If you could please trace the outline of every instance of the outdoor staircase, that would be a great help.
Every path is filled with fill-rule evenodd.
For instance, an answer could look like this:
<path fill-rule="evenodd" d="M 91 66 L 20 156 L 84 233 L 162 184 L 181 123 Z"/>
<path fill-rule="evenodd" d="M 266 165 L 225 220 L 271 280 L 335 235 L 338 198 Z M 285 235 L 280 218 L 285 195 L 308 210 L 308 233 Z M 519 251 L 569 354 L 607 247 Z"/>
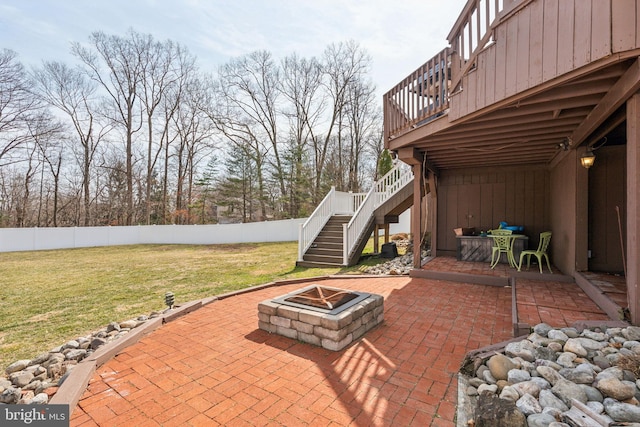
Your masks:
<path fill-rule="evenodd" d="M 400 163 L 373 185 L 369 193 L 349 193 L 336 191 L 333 187 L 309 218 L 300 228 L 298 266 L 309 267 L 345 266 L 356 264 L 376 225 L 397 222 L 397 217 L 412 204 L 413 194 L 413 176 L 411 170 L 407 165 Z"/>
<path fill-rule="evenodd" d="M 328 221 L 316 237 L 304 256 L 303 261 L 298 262 L 299 266 L 313 267 L 342 265 L 343 259 L 343 225 L 348 223 L 352 217 L 351 215 L 332 215 Z"/>

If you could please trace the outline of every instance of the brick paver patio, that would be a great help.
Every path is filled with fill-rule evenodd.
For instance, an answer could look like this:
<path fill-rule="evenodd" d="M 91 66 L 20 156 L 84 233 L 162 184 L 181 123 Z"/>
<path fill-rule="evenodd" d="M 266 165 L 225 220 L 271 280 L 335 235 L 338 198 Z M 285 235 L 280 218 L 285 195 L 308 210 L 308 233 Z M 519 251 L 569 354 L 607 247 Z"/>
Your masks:
<path fill-rule="evenodd" d="M 402 277 L 323 280 L 322 285 L 382 294 L 385 299 L 385 322 L 342 351 L 333 352 L 258 330 L 257 303 L 308 285 L 293 284 L 254 291 L 215 302 L 165 325 L 132 346 L 98 369 L 72 415 L 71 426 L 153 426 L 270 425 L 357 426 L 388 425 L 450 426 L 454 424 L 457 395 L 457 373 L 466 352 L 511 338 L 511 288 Z M 558 299 L 577 292 L 570 286 L 559 290 Z M 601 316 L 589 306 L 582 319 Z"/>

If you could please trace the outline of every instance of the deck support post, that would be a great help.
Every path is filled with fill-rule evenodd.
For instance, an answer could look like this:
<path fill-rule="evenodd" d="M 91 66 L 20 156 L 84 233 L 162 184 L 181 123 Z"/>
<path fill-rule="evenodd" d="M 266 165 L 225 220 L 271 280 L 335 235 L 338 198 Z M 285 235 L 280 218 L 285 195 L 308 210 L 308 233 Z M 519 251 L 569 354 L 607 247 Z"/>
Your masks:
<path fill-rule="evenodd" d="M 380 228 L 378 224 L 375 224 L 374 231 L 373 248 L 373 252 L 377 254 L 378 253 L 380 253 L 379 246 L 379 230 Z"/>
<path fill-rule="evenodd" d="M 632 324 L 640 325 L 640 291 L 639 287 L 640 265 L 640 239 L 638 235 L 640 231 L 640 93 L 636 93 L 627 102 L 627 172 L 627 191 L 626 252 L 626 258 L 627 266 L 626 271 L 627 295 Z"/>
<path fill-rule="evenodd" d="M 437 211 L 438 207 L 437 188 L 437 178 L 434 172 L 429 171 L 428 176 L 428 186 L 430 195 L 429 204 L 429 208 L 427 213 L 429 216 L 430 221 L 429 221 L 431 236 L 431 246 L 430 244 L 431 256 L 433 257 L 437 256 Z"/>
<path fill-rule="evenodd" d="M 413 184 L 413 202 L 411 220 L 411 228 L 413 244 L 413 267 L 417 269 L 421 268 L 421 248 L 422 234 L 421 223 L 422 213 L 421 192 L 423 177 L 423 170 L 422 163 L 419 162 L 413 165 L 413 173 L 414 177 Z"/>

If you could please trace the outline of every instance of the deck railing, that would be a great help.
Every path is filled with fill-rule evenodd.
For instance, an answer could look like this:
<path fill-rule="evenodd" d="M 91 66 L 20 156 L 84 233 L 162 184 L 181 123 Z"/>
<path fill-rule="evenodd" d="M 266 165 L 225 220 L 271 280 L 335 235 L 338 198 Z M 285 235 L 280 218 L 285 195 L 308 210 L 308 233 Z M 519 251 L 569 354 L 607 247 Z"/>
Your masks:
<path fill-rule="evenodd" d="M 489 44 L 494 40 L 494 30 L 497 22 L 529 3 L 533 0 L 468 0 L 466 5 L 452 29 L 447 38 L 453 52 L 452 61 L 453 76 L 451 86 L 453 92 L 459 90 L 462 77 L 475 67 L 478 54 Z"/>
<path fill-rule="evenodd" d="M 432 58 L 412 73 L 383 96 L 385 142 L 391 137 L 397 136 L 404 131 L 417 126 L 443 113 L 449 106 L 449 84 L 451 79 L 450 58 L 449 48 L 445 48 L 439 54 Z"/>
<path fill-rule="evenodd" d="M 449 94 L 461 89 L 462 77 L 475 67 L 477 54 L 493 41 L 495 24 L 508 15 L 523 7 L 533 0 L 468 0 L 463 10 L 447 38 L 451 47 L 446 48 L 440 52 L 404 79 L 383 96 L 384 120 L 384 137 L 386 142 L 442 115 L 449 107 Z"/>
<path fill-rule="evenodd" d="M 343 224 L 343 264 L 348 265 L 349 257 L 357 244 L 358 240 L 369 224 L 377 208 L 379 207 L 406 185 L 411 185 L 413 178 L 413 174 L 411 168 L 405 164 L 400 162 L 383 177 L 375 183 L 364 199 L 348 224 Z"/>

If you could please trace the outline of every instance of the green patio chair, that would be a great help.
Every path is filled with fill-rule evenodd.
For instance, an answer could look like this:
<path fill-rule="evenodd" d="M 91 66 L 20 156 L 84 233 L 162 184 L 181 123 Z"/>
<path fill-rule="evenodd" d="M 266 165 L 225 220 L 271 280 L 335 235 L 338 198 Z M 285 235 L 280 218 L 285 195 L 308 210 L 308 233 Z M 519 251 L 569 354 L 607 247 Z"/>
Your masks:
<path fill-rule="evenodd" d="M 511 252 L 512 250 L 513 240 L 511 237 L 512 232 L 509 230 L 504 230 L 501 229 L 497 230 L 491 230 L 491 236 L 493 240 L 492 254 L 491 265 L 491 269 L 495 268 L 499 261 L 502 253 L 506 254 L 508 260 L 511 266 L 512 264 L 512 257 Z"/>
<path fill-rule="evenodd" d="M 510 235 L 512 234 L 512 230 L 502 229 L 492 229 L 494 230 L 489 230 L 489 234 L 494 235 Z"/>
<path fill-rule="evenodd" d="M 524 257 L 527 256 L 527 269 L 529 269 L 530 263 L 530 259 L 532 255 L 536 256 L 541 274 L 543 273 L 542 260 L 543 256 L 545 258 L 548 268 L 552 274 L 552 271 L 547 253 L 547 250 L 552 236 L 552 232 L 548 231 L 540 233 L 540 241 L 537 250 L 526 250 L 521 252 L 520 258 L 518 266 L 518 271 L 520 271 Z"/>

